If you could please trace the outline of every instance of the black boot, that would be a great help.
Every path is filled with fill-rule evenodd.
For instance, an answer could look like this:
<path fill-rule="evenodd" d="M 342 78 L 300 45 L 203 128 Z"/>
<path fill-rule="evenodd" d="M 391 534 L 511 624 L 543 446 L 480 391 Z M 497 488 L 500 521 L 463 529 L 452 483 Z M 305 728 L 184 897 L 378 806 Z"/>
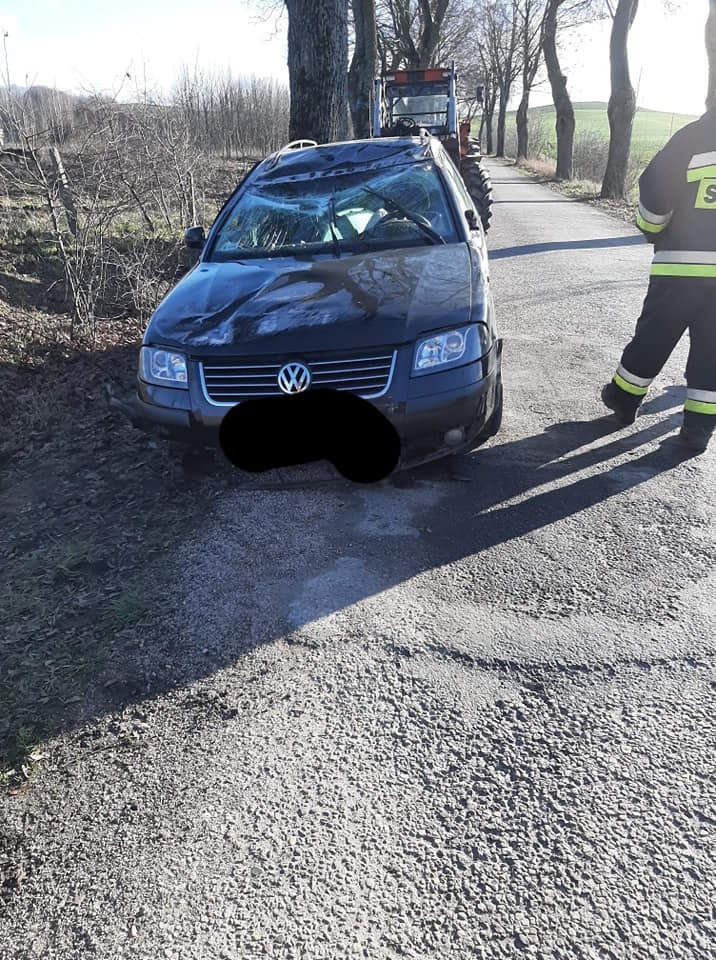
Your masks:
<path fill-rule="evenodd" d="M 679 437 L 691 450 L 697 453 L 703 453 L 707 448 L 714 429 L 709 427 L 683 424 L 680 430 Z"/>
<path fill-rule="evenodd" d="M 629 394 L 616 385 L 613 380 L 602 388 L 601 397 L 603 404 L 613 412 L 618 422 L 623 425 L 633 424 L 636 418 L 641 401 L 643 397 Z"/>

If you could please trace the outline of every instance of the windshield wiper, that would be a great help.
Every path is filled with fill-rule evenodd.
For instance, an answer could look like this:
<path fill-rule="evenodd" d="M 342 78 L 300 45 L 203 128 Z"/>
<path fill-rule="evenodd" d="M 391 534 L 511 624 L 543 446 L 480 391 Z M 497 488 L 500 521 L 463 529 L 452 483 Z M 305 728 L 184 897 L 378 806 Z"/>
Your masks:
<path fill-rule="evenodd" d="M 397 201 L 378 192 L 367 186 L 363 185 L 362 189 L 381 200 L 385 205 L 388 211 L 401 216 L 413 223 L 427 236 L 435 243 L 442 244 L 446 243 L 445 239 L 436 231 L 434 230 L 426 219 L 420 215 L 410 211 L 405 208 Z"/>

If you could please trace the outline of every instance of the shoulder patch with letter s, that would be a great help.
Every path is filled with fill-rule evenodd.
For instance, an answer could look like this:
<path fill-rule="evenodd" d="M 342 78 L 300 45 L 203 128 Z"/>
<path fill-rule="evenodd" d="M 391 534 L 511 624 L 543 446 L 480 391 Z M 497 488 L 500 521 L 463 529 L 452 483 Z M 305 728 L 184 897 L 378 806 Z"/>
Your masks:
<path fill-rule="evenodd" d="M 712 210 L 716 211 L 716 178 L 704 178 L 700 180 L 699 187 L 694 207 L 697 209 Z"/>

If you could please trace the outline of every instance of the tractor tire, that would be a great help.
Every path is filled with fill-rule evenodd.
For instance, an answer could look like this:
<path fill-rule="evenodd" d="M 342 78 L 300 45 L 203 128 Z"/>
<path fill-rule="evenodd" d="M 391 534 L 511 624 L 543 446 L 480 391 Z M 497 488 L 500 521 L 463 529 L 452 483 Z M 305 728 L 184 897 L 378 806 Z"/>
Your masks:
<path fill-rule="evenodd" d="M 460 170 L 463 180 L 479 214 L 484 231 L 488 232 L 492 211 L 492 187 L 490 178 L 488 173 L 482 164 L 479 156 L 468 155 L 462 159 Z"/>

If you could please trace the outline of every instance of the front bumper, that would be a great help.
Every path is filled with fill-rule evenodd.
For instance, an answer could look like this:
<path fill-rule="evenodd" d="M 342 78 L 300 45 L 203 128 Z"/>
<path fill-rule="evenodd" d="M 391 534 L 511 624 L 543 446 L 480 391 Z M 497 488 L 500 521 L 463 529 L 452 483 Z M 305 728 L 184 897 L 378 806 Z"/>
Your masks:
<path fill-rule="evenodd" d="M 389 389 L 384 396 L 370 401 L 389 421 L 397 431 L 401 442 L 400 466 L 413 465 L 471 448 L 479 441 L 499 402 L 499 385 L 501 378 L 502 340 L 495 340 L 491 350 L 478 361 L 450 370 L 418 377 L 411 377 L 409 366 L 398 364 Z M 220 406 L 210 403 L 201 389 L 197 364 L 190 371 L 190 389 L 177 389 L 154 386 L 139 380 L 137 395 L 127 402 L 110 395 L 109 405 L 123 414 L 138 428 L 148 433 L 198 446 L 219 447 L 219 426 L 231 406 Z"/>

